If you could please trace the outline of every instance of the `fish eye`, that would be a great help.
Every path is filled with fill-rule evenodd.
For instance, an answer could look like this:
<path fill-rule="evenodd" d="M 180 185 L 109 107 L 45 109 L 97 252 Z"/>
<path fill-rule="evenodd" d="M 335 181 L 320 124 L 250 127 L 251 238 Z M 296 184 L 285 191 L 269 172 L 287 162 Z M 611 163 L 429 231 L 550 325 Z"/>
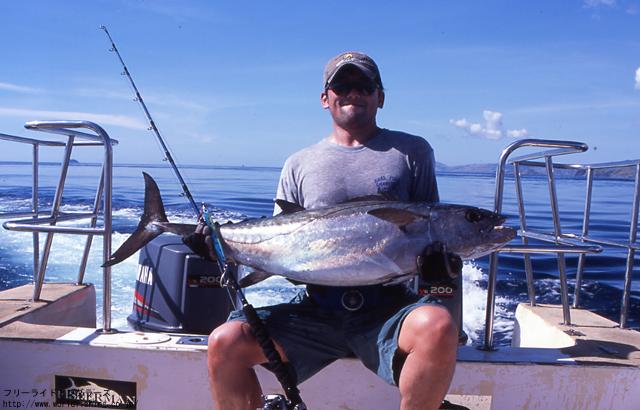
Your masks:
<path fill-rule="evenodd" d="M 481 213 L 476 210 L 471 209 L 473 210 L 467 210 L 465 213 L 465 219 L 470 222 L 475 223 L 476 223 L 483 219 L 483 217 Z"/>

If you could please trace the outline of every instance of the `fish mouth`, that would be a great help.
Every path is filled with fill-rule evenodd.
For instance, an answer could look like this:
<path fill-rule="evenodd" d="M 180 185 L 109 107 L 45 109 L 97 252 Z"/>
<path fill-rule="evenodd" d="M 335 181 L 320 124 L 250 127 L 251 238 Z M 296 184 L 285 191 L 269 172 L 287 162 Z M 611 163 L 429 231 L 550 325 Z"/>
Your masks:
<path fill-rule="evenodd" d="M 513 231 L 513 228 L 503 225 L 499 225 L 491 227 L 490 231 Z"/>
<path fill-rule="evenodd" d="M 500 231 L 505 229 L 509 229 L 509 228 L 503 225 L 491 225 L 489 226 L 488 226 L 479 230 L 480 233 L 482 234 L 486 234 L 490 233 L 494 231 Z"/>
<path fill-rule="evenodd" d="M 516 230 L 511 227 L 503 225 L 499 225 L 490 227 L 486 233 L 490 233 L 489 234 L 493 233 L 505 239 L 505 242 L 515 238 L 516 234 Z"/>
<path fill-rule="evenodd" d="M 495 213 L 491 219 L 491 223 L 479 230 L 481 234 L 495 236 L 499 241 L 503 242 L 507 242 L 516 237 L 516 231 L 515 229 L 504 224 L 508 218 L 502 214 Z"/>
<path fill-rule="evenodd" d="M 503 215 L 499 214 L 493 214 L 493 216 L 488 222 L 489 222 L 485 227 L 480 229 L 480 233 L 487 234 L 485 233 L 490 233 L 493 231 L 499 231 L 505 229 L 511 229 L 508 227 L 503 225 L 507 219 L 507 217 Z"/>
<path fill-rule="evenodd" d="M 517 232 L 514 228 L 504 225 L 503 224 L 507 221 L 507 216 L 501 214 L 497 214 L 497 223 L 493 226 L 492 230 L 500 235 L 508 238 L 507 242 L 508 241 L 516 237 Z"/>
<path fill-rule="evenodd" d="M 493 223 L 480 230 L 480 233 L 485 234 L 490 233 L 494 231 L 502 231 L 507 232 L 514 229 L 507 226 L 503 225 L 507 218 L 507 217 L 501 214 L 494 214 Z"/>
<path fill-rule="evenodd" d="M 494 226 L 490 226 L 483 230 L 481 230 L 481 236 L 483 243 L 477 247 L 465 257 L 462 253 L 461 256 L 465 259 L 470 259 L 482 257 L 501 248 L 516 237 L 517 231 L 511 227 L 503 225 L 496 225 Z"/>

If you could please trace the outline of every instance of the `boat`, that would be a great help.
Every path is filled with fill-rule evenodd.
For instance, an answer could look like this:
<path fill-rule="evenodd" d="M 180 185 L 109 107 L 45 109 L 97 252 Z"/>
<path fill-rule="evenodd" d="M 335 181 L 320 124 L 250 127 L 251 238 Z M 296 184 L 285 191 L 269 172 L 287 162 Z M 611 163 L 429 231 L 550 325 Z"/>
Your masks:
<path fill-rule="evenodd" d="M 595 164 L 562 164 L 553 161 L 560 155 L 584 153 L 588 147 L 582 142 L 529 139 L 514 141 L 501 153 L 496 174 L 495 212 L 501 211 L 507 165 L 513 165 L 520 223 L 517 239 L 490 256 L 484 341 L 479 345 L 464 344 L 458 347 L 457 365 L 447 400 L 471 409 L 640 409 L 640 332 L 627 326 L 635 253 L 640 248 L 636 239 L 640 198 L 640 160 Z M 214 409 L 208 387 L 206 361 L 207 336 L 187 331 L 181 324 L 154 329 L 153 314 L 163 314 L 147 303 L 144 290 L 154 280 L 146 264 L 140 264 L 131 320 L 142 326 L 139 330 L 115 330 L 111 321 L 111 267 L 102 268 L 103 285 L 102 324 L 96 324 L 96 287 L 84 282 L 88 253 L 95 236 L 102 240 L 104 262 L 110 257 L 112 226 L 111 204 L 113 147 L 117 144 L 101 126 L 89 121 L 31 121 L 25 128 L 46 133 L 46 137 L 38 138 L 0 134 L 2 140 L 33 147 L 33 195 L 31 211 L 19 214 L 0 214 L 4 228 L 33 236 L 34 283 L 0 291 L 0 393 L 3 407 L 20 408 L 53 407 L 159 409 Z M 398 409 L 399 393 L 353 359 L 340 359 L 298 387 L 309 409 Z M 625 243 L 589 237 L 590 204 L 594 176 L 604 168 L 629 168 L 635 176 L 629 239 Z M 580 283 L 586 255 L 605 252 L 611 248 L 626 249 L 627 261 L 620 324 L 580 307 Z M 521 253 L 525 261 L 529 301 L 518 305 L 515 315 L 516 322 L 511 346 L 494 346 L 496 275 L 501 253 Z M 71 154 L 85 146 L 102 147 L 104 154 L 101 174 L 92 212 L 61 212 L 61 201 Z M 562 232 L 555 186 L 555 173 L 562 168 L 583 171 L 587 186 L 582 231 Z M 554 232 L 538 232 L 527 225 L 520 173 L 524 167 L 544 168 L 549 187 Z M 76 283 L 44 282 L 53 235 L 75 235 L 87 241 Z M 539 253 L 557 255 L 562 300 L 560 305 L 536 304 L 530 255 Z M 59 181 L 50 211 L 38 209 L 38 172 L 39 150 L 50 145 L 64 148 Z M 564 258 L 569 254 L 580 255 L 574 304 L 570 304 Z M 200 275 L 191 283 L 185 273 L 178 289 L 210 287 L 224 293 L 215 275 Z M 282 392 L 279 383 L 268 370 L 256 368 L 264 392 Z M 511 154 L 525 148 L 535 151 L 516 158 Z M 65 225 L 69 221 L 88 221 L 87 226 Z M 172 252 L 173 244 L 166 242 L 161 247 Z M 46 234 L 43 250 L 39 246 L 42 234 Z"/>

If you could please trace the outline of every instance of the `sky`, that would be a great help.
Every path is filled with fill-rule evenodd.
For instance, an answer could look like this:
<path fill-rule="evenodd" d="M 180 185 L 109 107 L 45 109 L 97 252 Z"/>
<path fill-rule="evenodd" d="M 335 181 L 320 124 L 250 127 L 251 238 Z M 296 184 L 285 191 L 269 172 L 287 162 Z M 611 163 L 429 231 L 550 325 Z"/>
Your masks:
<path fill-rule="evenodd" d="M 98 27 L 107 26 L 160 131 L 180 164 L 270 166 L 281 166 L 288 155 L 323 138 L 331 132 L 331 117 L 320 105 L 322 70 L 328 59 L 343 51 L 356 50 L 373 56 L 380 68 L 386 94 L 385 106 L 378 114 L 378 125 L 425 137 L 435 149 L 437 160 L 449 165 L 497 162 L 501 150 L 519 138 L 586 141 L 590 151 L 565 161 L 591 163 L 640 158 L 640 0 L 456 1 L 248 1 L 122 0 L 58 1 L 0 1 L 0 133 L 29 137 L 43 137 L 47 135 L 23 129 L 25 122 L 33 120 L 89 120 L 99 124 L 120 143 L 114 150 L 115 163 L 160 163 L 163 156 L 129 84 L 104 32 Z M 30 160 L 30 147 L 0 141 L 0 160 Z M 99 149 L 85 148 L 73 157 L 89 162 L 102 158 Z M 58 160 L 63 156 L 60 148 L 42 148 L 42 160 Z"/>

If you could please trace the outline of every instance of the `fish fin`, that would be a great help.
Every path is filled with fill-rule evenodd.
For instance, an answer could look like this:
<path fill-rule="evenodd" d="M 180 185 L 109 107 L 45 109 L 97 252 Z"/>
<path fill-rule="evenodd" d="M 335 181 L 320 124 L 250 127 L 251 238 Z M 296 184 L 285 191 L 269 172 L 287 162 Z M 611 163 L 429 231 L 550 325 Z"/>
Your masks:
<path fill-rule="evenodd" d="M 161 196 L 160 191 L 154 179 L 150 175 L 145 172 L 143 172 L 145 183 L 145 189 L 144 212 L 141 221 L 148 222 L 152 220 L 155 222 L 168 222 Z"/>
<path fill-rule="evenodd" d="M 276 199 L 275 202 L 278 207 L 282 210 L 281 214 L 289 214 L 297 212 L 303 211 L 306 209 L 298 204 L 281 199 Z"/>
<path fill-rule="evenodd" d="M 133 254 L 164 231 L 169 229 L 164 229 L 162 224 L 168 222 L 158 186 L 151 176 L 143 172 L 145 183 L 145 193 L 144 212 L 136 229 L 133 233 L 110 257 L 102 266 L 105 267 L 114 265 L 121 262 Z"/>
<path fill-rule="evenodd" d="M 369 214 L 378 218 L 395 224 L 402 230 L 408 225 L 419 220 L 424 220 L 425 216 L 416 213 L 401 209 L 389 207 L 390 208 L 380 208 L 371 210 L 367 212 Z"/>
<path fill-rule="evenodd" d="M 250 267 L 243 265 L 238 265 L 238 283 L 240 287 L 247 287 L 253 285 L 262 281 L 273 275 L 271 274 L 260 270 L 256 270 Z"/>
<path fill-rule="evenodd" d="M 159 230 L 151 230 L 145 229 L 141 222 L 136 230 L 127 239 L 110 257 L 102 266 L 103 267 L 112 266 L 121 262 L 126 259 L 163 232 Z"/>

